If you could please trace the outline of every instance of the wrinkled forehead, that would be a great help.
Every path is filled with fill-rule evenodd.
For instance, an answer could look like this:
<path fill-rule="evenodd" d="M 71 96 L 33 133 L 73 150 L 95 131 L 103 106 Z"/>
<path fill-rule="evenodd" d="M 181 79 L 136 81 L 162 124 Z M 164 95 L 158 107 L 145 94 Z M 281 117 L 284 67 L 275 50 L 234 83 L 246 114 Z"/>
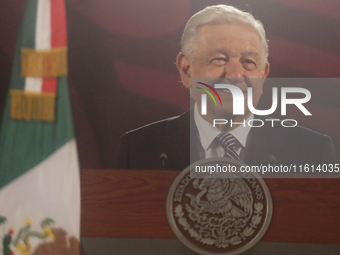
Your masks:
<path fill-rule="evenodd" d="M 255 29 L 250 26 L 245 25 L 241 24 L 207 24 L 199 28 L 196 38 L 196 50 L 209 49 L 216 51 L 228 53 L 228 51 L 236 50 L 240 52 L 245 55 L 259 55 L 260 58 L 265 59 L 265 50 L 262 44 L 261 39 L 258 33 Z"/>

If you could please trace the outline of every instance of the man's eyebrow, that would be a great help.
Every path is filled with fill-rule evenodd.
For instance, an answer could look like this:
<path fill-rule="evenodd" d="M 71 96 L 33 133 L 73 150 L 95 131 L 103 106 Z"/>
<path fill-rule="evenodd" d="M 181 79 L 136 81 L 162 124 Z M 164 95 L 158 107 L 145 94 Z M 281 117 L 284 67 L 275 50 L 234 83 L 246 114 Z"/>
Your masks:
<path fill-rule="evenodd" d="M 253 56 L 258 58 L 259 56 L 260 55 L 256 52 L 250 52 L 252 51 L 248 52 L 244 52 L 243 51 L 242 56 L 248 57 L 246 56 Z"/>
<path fill-rule="evenodd" d="M 258 58 L 259 58 L 260 54 L 256 52 L 250 51 L 246 51 L 248 52 L 242 52 L 242 54 L 240 54 L 244 57 L 251 56 Z M 221 54 L 227 55 L 229 54 L 229 50 L 221 49 L 217 49 L 212 53 L 216 54 L 220 53 Z"/>

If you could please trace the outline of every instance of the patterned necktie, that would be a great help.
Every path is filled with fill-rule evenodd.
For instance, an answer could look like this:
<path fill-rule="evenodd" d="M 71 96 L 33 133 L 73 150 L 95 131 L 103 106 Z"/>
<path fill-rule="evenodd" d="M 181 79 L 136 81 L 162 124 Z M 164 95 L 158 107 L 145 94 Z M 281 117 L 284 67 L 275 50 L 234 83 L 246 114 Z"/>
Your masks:
<path fill-rule="evenodd" d="M 225 153 L 224 152 L 224 157 L 228 157 L 233 159 L 240 160 L 240 158 L 236 150 L 236 146 L 235 148 L 236 142 L 236 138 L 231 134 L 227 132 L 221 132 L 220 134 L 216 136 L 216 138 L 220 146 L 224 149 Z"/>

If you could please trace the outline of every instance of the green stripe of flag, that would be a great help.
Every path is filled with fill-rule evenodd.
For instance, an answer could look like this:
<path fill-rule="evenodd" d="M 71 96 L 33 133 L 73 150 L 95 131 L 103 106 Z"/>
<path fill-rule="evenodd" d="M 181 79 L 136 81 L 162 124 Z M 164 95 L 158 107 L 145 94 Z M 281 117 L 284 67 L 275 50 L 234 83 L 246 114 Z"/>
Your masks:
<path fill-rule="evenodd" d="M 21 48 L 30 48 L 35 49 L 35 40 L 37 12 L 37 8 L 38 0 L 30 0 L 26 2 L 26 6 L 22 24 L 19 34 L 16 46 L 12 70 L 10 86 L 11 89 L 18 89 L 23 90 L 25 83 L 25 77 L 21 77 Z"/>
<path fill-rule="evenodd" d="M 9 118 L 9 104 L 6 105 L 5 112 L 3 118 L 3 122 L 0 128 L 0 189 L 7 184 L 27 171 L 31 169 L 41 162 L 66 143 L 74 138 L 71 108 L 68 91 L 67 81 L 66 76 L 58 80 L 56 107 L 56 122 L 29 121 L 21 120 L 14 120 Z"/>
<path fill-rule="evenodd" d="M 66 77 L 58 78 L 57 90 L 55 122 L 27 121 L 10 119 L 10 98 L 8 94 L 0 128 L 0 189 L 44 160 L 54 152 L 69 141 L 74 138 L 71 108 Z M 35 24 L 37 9 L 37 0 L 28 0 L 26 8 L 23 23 L 17 45 L 11 79 L 10 88 L 23 88 L 24 80 L 20 75 L 21 64 L 20 49 L 24 42 L 27 43 L 24 47 L 33 46 L 35 36 Z M 29 32 L 34 34 L 28 35 Z"/>
<path fill-rule="evenodd" d="M 22 35 L 21 42 L 19 40 L 18 43 L 19 44 L 21 43 L 21 47 L 30 48 L 34 49 L 35 47 L 35 40 L 36 28 L 38 0 L 30 0 L 26 2 L 26 7 L 24 15 L 20 33 L 22 33 Z"/>

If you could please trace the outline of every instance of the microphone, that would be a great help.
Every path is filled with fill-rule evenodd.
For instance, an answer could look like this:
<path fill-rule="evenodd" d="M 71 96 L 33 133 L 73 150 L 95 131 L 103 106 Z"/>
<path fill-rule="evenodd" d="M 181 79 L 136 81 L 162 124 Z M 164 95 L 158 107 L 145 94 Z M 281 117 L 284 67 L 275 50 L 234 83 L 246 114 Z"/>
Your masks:
<path fill-rule="evenodd" d="M 270 155 L 269 158 L 269 164 L 272 165 L 276 165 L 277 162 L 276 157 L 275 155 Z"/>
<path fill-rule="evenodd" d="M 162 170 L 166 169 L 165 168 L 165 163 L 168 158 L 168 155 L 165 153 L 161 153 L 159 157 L 160 162 L 161 160 Z"/>

